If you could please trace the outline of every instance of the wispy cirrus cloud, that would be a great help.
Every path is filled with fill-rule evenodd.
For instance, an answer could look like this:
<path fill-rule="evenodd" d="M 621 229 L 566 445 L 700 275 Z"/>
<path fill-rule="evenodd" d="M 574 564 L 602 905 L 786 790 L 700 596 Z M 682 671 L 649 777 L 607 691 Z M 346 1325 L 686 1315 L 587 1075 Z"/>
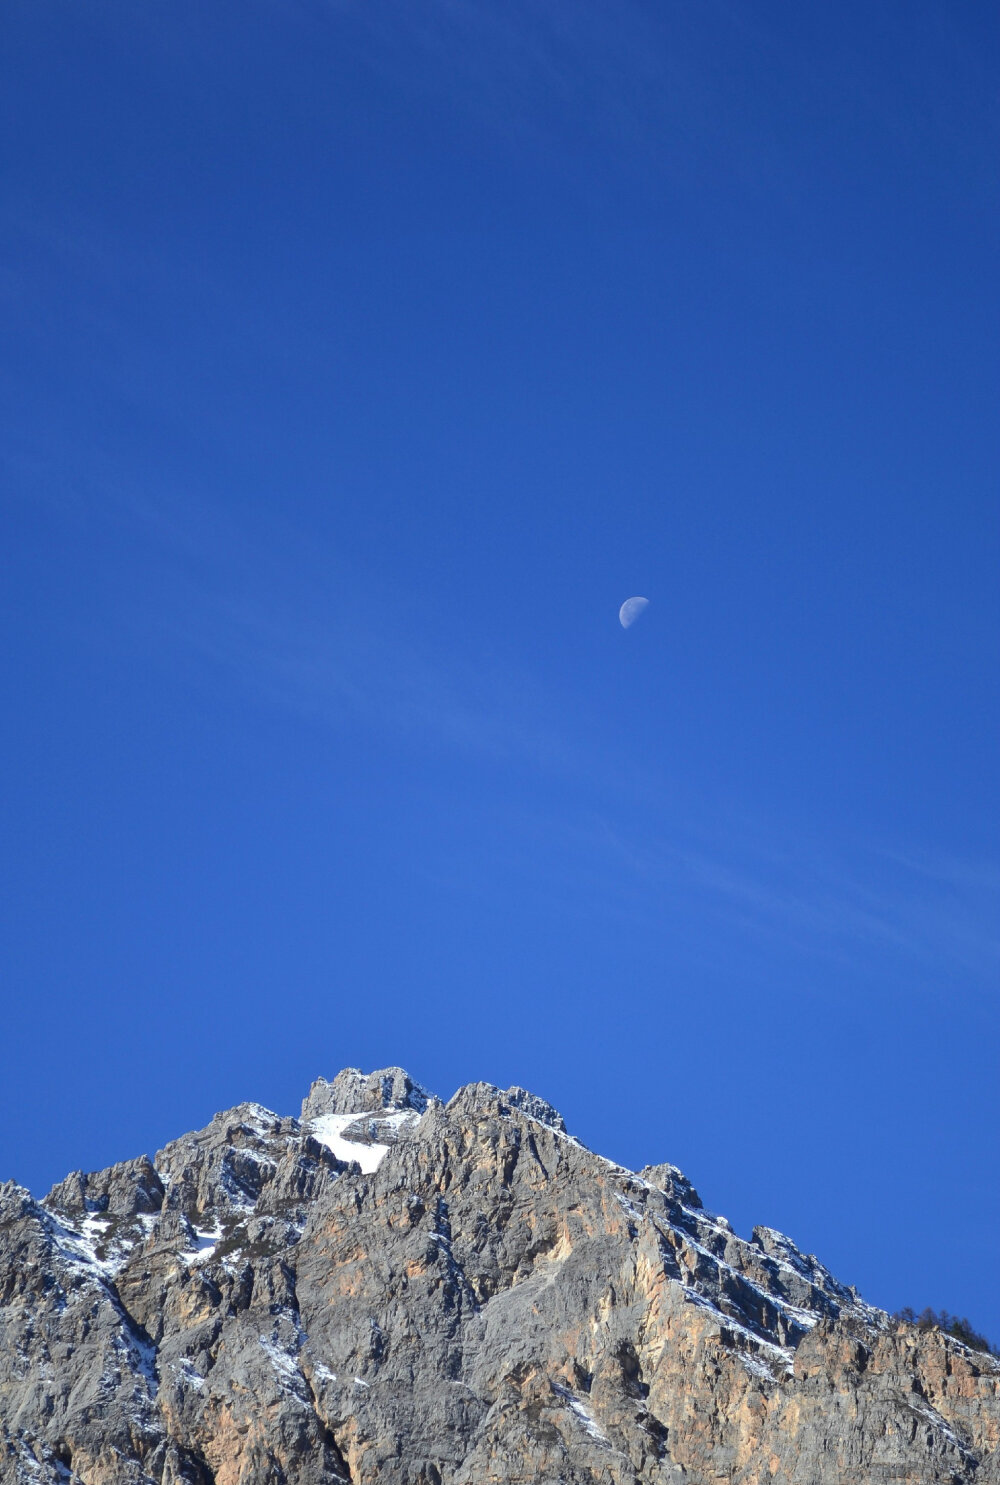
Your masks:
<path fill-rule="evenodd" d="M 905 977 L 908 966 L 944 980 L 964 975 L 971 984 L 994 984 L 1000 964 L 1000 870 L 994 862 L 842 835 L 835 839 L 698 796 L 685 782 L 612 754 L 572 697 L 551 695 L 527 669 L 485 662 L 431 636 L 417 601 L 304 540 L 289 522 L 237 520 L 208 503 L 110 492 L 87 508 L 62 506 L 59 517 L 127 529 L 146 552 L 136 568 L 157 574 L 139 593 L 122 588 L 125 641 L 165 660 L 186 655 L 212 690 L 221 682 L 257 703 L 346 735 L 361 729 L 374 740 L 471 761 L 485 772 L 484 798 L 490 798 L 490 781 L 516 773 L 539 780 L 530 805 L 505 806 L 506 837 L 497 868 L 560 913 L 602 912 L 623 925 L 685 938 L 688 923 L 715 921 L 720 932 L 772 950 L 839 963 L 852 974 L 872 960 Z M 469 887 L 431 854 L 417 868 L 463 891 Z"/>

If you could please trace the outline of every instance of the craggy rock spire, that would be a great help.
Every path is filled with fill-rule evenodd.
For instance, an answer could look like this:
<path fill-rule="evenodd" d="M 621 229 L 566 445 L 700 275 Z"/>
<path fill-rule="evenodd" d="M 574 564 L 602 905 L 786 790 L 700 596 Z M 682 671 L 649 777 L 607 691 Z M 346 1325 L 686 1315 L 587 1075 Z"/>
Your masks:
<path fill-rule="evenodd" d="M 634 1174 L 580 1146 L 551 1105 L 521 1089 L 468 1084 L 445 1106 L 397 1067 L 365 1075 L 354 1068 L 313 1084 L 299 1121 L 244 1103 L 158 1152 L 93 1174 L 73 1173 L 39 1202 L 13 1183 L 0 1186 L 0 1485 L 515 1485 L 662 1485 L 666 1482 L 798 1485 L 1000 1484 L 1000 1362 L 938 1332 L 896 1326 L 778 1232 L 758 1226 L 748 1241 L 706 1210 L 682 1172 L 665 1163 Z"/>
<path fill-rule="evenodd" d="M 367 1113 L 386 1110 L 410 1109 L 422 1114 L 430 1104 L 440 1102 L 434 1095 L 413 1080 L 401 1067 L 389 1067 L 366 1074 L 355 1068 L 342 1069 L 331 1083 L 322 1078 L 316 1079 L 302 1105 L 301 1117 L 305 1121 L 327 1114 Z"/>

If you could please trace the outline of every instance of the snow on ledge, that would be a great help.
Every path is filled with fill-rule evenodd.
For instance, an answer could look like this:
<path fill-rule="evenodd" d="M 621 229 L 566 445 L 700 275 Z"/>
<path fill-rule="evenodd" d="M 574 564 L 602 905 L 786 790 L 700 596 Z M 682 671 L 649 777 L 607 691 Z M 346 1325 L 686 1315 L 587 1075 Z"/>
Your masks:
<path fill-rule="evenodd" d="M 416 1123 L 421 1115 L 413 1109 L 360 1111 L 343 1114 L 325 1114 L 314 1119 L 307 1126 L 313 1137 L 330 1149 L 336 1158 L 345 1162 L 357 1162 L 365 1175 L 376 1172 L 390 1148 L 387 1144 L 358 1142 L 345 1139 L 343 1133 L 348 1127 L 360 1121 L 373 1121 L 390 1126 L 397 1134 L 404 1128 Z"/>

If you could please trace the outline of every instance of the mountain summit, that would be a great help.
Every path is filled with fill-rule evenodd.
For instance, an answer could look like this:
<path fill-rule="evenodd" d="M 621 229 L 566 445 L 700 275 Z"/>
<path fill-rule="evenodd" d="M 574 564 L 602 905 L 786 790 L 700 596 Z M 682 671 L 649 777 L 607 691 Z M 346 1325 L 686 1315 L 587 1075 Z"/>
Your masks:
<path fill-rule="evenodd" d="M 147 1157 L 64 1179 L 40 1202 L 12 1182 L 0 1186 L 0 1481 L 29 1485 L 525 1485 L 676 1485 L 726 1481 L 746 1485 L 870 1485 L 874 1482 L 1000 1482 L 1000 1361 L 940 1332 L 895 1324 L 775 1230 L 757 1227 L 748 1241 L 703 1207 L 691 1183 L 669 1163 L 632 1172 L 577 1143 L 552 1105 L 522 1089 L 470 1083 L 445 1104 L 396 1067 L 365 1075 L 353 1068 L 314 1083 L 297 1120 L 245 1103 Z"/>

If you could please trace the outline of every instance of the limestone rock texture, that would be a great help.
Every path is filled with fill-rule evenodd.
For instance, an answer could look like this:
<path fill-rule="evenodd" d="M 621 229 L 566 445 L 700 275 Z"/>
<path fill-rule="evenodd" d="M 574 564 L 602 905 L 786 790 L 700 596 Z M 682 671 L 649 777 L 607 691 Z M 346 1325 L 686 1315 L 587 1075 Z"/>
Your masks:
<path fill-rule="evenodd" d="M 776 1231 L 757 1227 L 748 1241 L 703 1207 L 691 1183 L 669 1163 L 634 1173 L 581 1146 L 549 1103 L 525 1091 L 471 1083 L 444 1104 L 395 1067 L 365 1076 L 353 1068 L 313 1085 L 298 1120 L 244 1103 L 148 1157 L 64 1179 L 40 1202 L 12 1181 L 0 1186 L 0 1482 L 36 1485 L 528 1485 L 710 1485 L 873 1485 L 877 1482 L 1000 1482 L 1000 1362 L 940 1333 L 897 1326 Z"/>

